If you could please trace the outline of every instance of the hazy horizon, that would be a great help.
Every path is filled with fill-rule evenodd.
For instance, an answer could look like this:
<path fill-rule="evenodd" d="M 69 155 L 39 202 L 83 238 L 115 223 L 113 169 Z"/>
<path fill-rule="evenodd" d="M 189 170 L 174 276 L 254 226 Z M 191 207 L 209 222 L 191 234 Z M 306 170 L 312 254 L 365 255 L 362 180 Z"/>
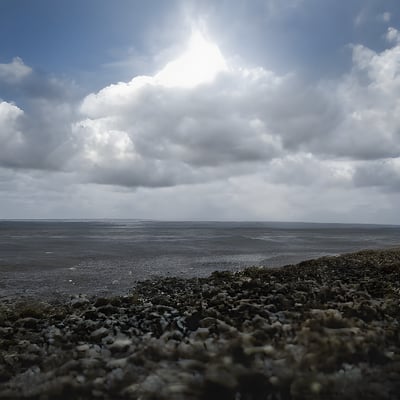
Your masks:
<path fill-rule="evenodd" d="M 211 220 L 203 219 L 176 219 L 174 220 L 168 219 L 136 218 L 120 218 L 98 217 L 94 218 L 0 218 L 0 222 L 15 221 L 15 222 L 22 221 L 42 221 L 69 222 L 90 221 L 119 222 L 126 221 L 170 223 L 217 223 L 247 224 L 245 223 L 253 224 L 300 225 L 325 225 L 327 226 L 338 225 L 358 226 L 399 227 L 400 224 L 384 224 L 370 223 L 348 222 L 335 222 L 313 221 L 263 220 L 239 220 L 215 219 Z"/>

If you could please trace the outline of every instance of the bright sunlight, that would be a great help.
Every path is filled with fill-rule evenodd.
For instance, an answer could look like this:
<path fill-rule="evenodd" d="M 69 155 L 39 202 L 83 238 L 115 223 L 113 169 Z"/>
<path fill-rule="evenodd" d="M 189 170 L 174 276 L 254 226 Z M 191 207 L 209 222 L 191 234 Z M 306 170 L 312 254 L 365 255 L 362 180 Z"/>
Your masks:
<path fill-rule="evenodd" d="M 218 73 L 227 69 L 226 62 L 217 45 L 207 39 L 199 32 L 193 32 L 189 41 L 186 52 L 176 59 L 168 63 L 155 77 L 158 82 L 164 86 L 169 87 L 176 87 L 191 88 L 203 83 L 211 82 L 215 78 Z"/>

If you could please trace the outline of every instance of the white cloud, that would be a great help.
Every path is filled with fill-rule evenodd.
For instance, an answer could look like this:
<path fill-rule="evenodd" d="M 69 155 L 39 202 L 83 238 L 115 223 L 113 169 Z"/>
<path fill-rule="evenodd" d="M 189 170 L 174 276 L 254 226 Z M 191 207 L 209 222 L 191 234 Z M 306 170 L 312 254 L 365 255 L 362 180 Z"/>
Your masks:
<path fill-rule="evenodd" d="M 95 94 L 88 95 L 82 102 L 81 111 L 85 118 L 74 124 L 74 137 L 80 151 L 73 163 L 83 166 L 89 178 L 97 182 L 130 186 L 164 186 L 200 182 L 248 173 L 262 169 L 261 165 L 283 167 L 275 171 L 277 176 L 300 160 L 323 176 L 327 176 L 332 184 L 347 185 L 352 171 L 348 163 L 337 161 L 341 157 L 357 160 L 371 160 L 392 157 L 400 154 L 400 139 L 397 133 L 400 129 L 400 44 L 379 53 L 357 44 L 353 49 L 353 70 L 337 82 L 321 82 L 313 87 L 304 84 L 294 75 L 281 76 L 261 68 L 245 69 L 226 64 L 212 78 L 187 86 L 173 80 L 167 86 L 160 76 L 167 76 L 163 70 L 153 76 L 139 76 L 126 83 L 121 82 L 107 87 Z M 344 180 L 330 178 L 336 174 L 335 165 L 342 171 L 346 170 Z M 166 68 L 177 67 L 173 75 L 178 77 L 179 63 L 169 63 Z M 300 181 L 304 178 L 293 169 L 293 180 Z M 311 165 L 317 159 L 321 167 Z M 312 159 L 304 158 L 303 154 L 310 154 Z M 290 177 L 287 172 L 284 182 Z"/>
<path fill-rule="evenodd" d="M 192 48 L 152 76 L 137 76 L 128 82 L 119 82 L 87 95 L 80 103 L 76 112 L 74 103 L 61 96 L 31 96 L 23 110 L 12 103 L 0 102 L 0 165 L 7 168 L 42 169 L 67 172 L 59 186 L 68 185 L 79 193 L 70 202 L 77 207 L 81 195 L 86 204 L 80 215 L 103 216 L 106 208 L 115 217 L 131 216 L 153 218 L 171 218 L 274 219 L 336 220 L 340 215 L 359 220 L 368 219 L 368 208 L 381 201 L 383 212 L 390 216 L 395 214 L 395 194 L 400 192 L 398 159 L 400 151 L 400 43 L 396 38 L 399 32 L 390 27 L 389 48 L 379 53 L 361 45 L 353 46 L 353 66 L 349 73 L 334 81 L 304 82 L 295 73 L 284 75 L 261 68 L 244 68 L 226 60 L 214 44 L 206 42 Z M 207 54 L 214 56 L 214 62 L 204 68 L 189 68 L 192 63 L 200 64 Z M 38 183 L 45 179 L 45 173 L 32 181 L 47 196 L 49 189 Z M 49 209 L 56 210 L 60 196 L 50 201 Z M 74 216 L 73 206 L 63 205 L 66 215 Z M 96 208 L 95 204 L 98 197 L 104 198 Z M 25 174 L 22 182 L 29 182 Z"/>
<path fill-rule="evenodd" d="M 24 144 L 23 135 L 19 128 L 19 122 L 24 113 L 20 108 L 13 104 L 0 100 L 0 144 L 1 142 L 0 151 L 0 164 L 8 164 L 12 162 L 14 157 L 17 156 L 20 149 Z"/>
<path fill-rule="evenodd" d="M 33 70 L 29 66 L 25 65 L 21 58 L 17 57 L 12 60 L 12 63 L 8 63 L 0 64 L 0 81 L 2 80 L 6 82 L 11 84 L 19 82 L 31 74 Z"/>
<path fill-rule="evenodd" d="M 335 127 L 330 130 L 323 130 L 314 133 L 306 148 L 311 152 L 339 157 L 347 157 L 362 160 L 396 157 L 400 152 L 400 138 L 398 134 L 400 126 L 400 43 L 379 53 L 361 45 L 353 46 L 353 66 L 352 71 L 335 84 L 326 85 L 325 90 L 330 92 L 330 97 L 341 110 Z"/>
<path fill-rule="evenodd" d="M 79 162 L 86 166 L 95 181 L 133 186 L 160 186 L 199 182 L 244 173 L 251 169 L 250 163 L 268 161 L 282 153 L 282 144 L 279 136 L 265 121 L 263 108 L 279 93 L 279 87 L 285 87 L 286 79 L 262 69 L 227 68 L 221 54 L 215 45 L 202 43 L 200 48 L 191 48 L 189 54 L 195 62 L 205 50 L 215 55 L 215 65 L 204 75 L 202 70 L 185 71 L 190 63 L 187 54 L 176 62 L 172 62 L 154 76 L 137 76 L 129 82 L 112 85 L 86 97 L 81 105 L 81 112 L 86 118 L 74 125 L 73 132 L 81 150 Z M 180 72 L 184 74 L 182 82 L 179 78 Z"/>
<path fill-rule="evenodd" d="M 389 27 L 386 36 L 386 38 L 388 42 L 396 43 L 400 43 L 400 32 L 396 29 L 392 27 Z"/>

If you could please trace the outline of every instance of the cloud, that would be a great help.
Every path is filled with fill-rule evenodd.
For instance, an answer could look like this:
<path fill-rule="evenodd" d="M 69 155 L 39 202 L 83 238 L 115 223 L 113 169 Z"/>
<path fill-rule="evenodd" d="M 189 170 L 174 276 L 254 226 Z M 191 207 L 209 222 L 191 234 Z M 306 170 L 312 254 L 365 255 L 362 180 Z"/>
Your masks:
<path fill-rule="evenodd" d="M 7 63 L 1 64 L 0 62 L 0 80 L 6 83 L 13 84 L 17 83 L 23 80 L 29 76 L 32 72 L 32 68 L 24 64 L 21 58 L 15 57 L 11 63 Z"/>
<path fill-rule="evenodd" d="M 30 94 L 24 108 L 3 100 L 0 110 L 1 141 L 0 164 L 5 167 L 69 172 L 79 181 L 133 188 L 160 188 L 203 184 L 241 177 L 256 177 L 271 186 L 311 187 L 315 190 L 328 190 L 331 186 L 342 190 L 350 188 L 376 187 L 378 180 L 386 178 L 388 190 L 400 191 L 396 178 L 397 167 L 380 167 L 381 174 L 370 172 L 385 159 L 391 165 L 396 165 L 400 152 L 400 65 L 399 61 L 400 43 L 392 40 L 389 48 L 378 52 L 361 45 L 352 46 L 352 70 L 337 80 L 321 80 L 312 84 L 303 81 L 295 73 L 282 74 L 259 67 L 244 67 L 224 58 L 219 49 L 205 38 L 197 38 L 182 56 L 169 63 L 153 75 L 137 76 L 127 82 L 119 82 L 87 95 L 79 103 L 69 95 L 70 91 L 65 83 L 51 77 L 46 77 L 49 87 L 54 84 L 61 90 L 54 98 L 46 91 L 41 95 Z M 198 66 L 208 60 L 207 69 L 191 68 L 193 62 Z M 388 28 L 391 38 L 398 31 Z M 39 76 L 35 70 L 26 79 Z"/>
<path fill-rule="evenodd" d="M 36 170 L 44 169 L 62 171 L 66 162 L 71 158 L 75 148 L 71 140 L 71 122 L 74 112 L 74 107 L 67 103 L 57 103 L 44 100 L 35 100 L 28 105 L 29 111 L 25 111 L 14 104 L 3 101 L 0 102 L 0 167 L 31 169 Z"/>
<path fill-rule="evenodd" d="M 354 171 L 354 167 L 353 162 L 340 160 L 336 161 L 321 159 L 310 153 L 298 153 L 296 154 L 290 154 L 285 157 L 277 159 L 271 161 L 267 170 L 264 174 L 267 181 L 275 184 L 288 185 L 298 187 L 300 186 L 307 187 L 311 186 L 320 188 L 321 191 L 331 187 L 342 188 L 351 187 Z"/>
<path fill-rule="evenodd" d="M 22 133 L 20 130 L 20 121 L 24 113 L 20 108 L 13 104 L 0 100 L 0 144 L 1 142 L 0 151 L 0 162 L 5 165 L 13 163 L 16 155 L 18 155 L 20 149 L 24 142 Z"/>
<path fill-rule="evenodd" d="M 400 157 L 395 159 L 380 160 L 372 163 L 364 163 L 357 168 L 354 175 L 354 185 L 362 187 L 378 187 L 390 191 L 400 192 Z"/>
<path fill-rule="evenodd" d="M 11 63 L 0 64 L 0 90 L 4 98 L 20 101 L 27 104 L 35 100 L 46 100 L 54 103 L 75 101 L 79 91 L 75 83 L 65 79 L 61 79 L 45 72 L 34 69 L 24 63 L 21 58 L 15 57 Z"/>
<path fill-rule="evenodd" d="M 390 22 L 390 21 L 392 17 L 391 13 L 389 12 L 385 12 L 380 15 L 380 19 L 385 22 Z"/>
<path fill-rule="evenodd" d="M 71 82 L 62 80 L 50 75 L 35 70 L 16 57 L 10 64 L 0 64 L 0 88 L 3 96 L 8 99 L 0 102 L 0 167 L 29 169 L 36 170 L 44 169 L 49 170 L 63 170 L 65 161 L 70 159 L 74 150 L 71 141 L 71 123 L 76 119 L 75 114 L 77 98 L 75 85 Z"/>
<path fill-rule="evenodd" d="M 389 27 L 386 36 L 386 38 L 388 42 L 396 43 L 400 43 L 400 32 L 396 29 L 392 27 Z"/>
<path fill-rule="evenodd" d="M 70 159 L 73 148 L 70 138 L 71 109 L 68 104 L 55 104 L 44 101 L 31 105 L 29 113 L 11 103 L 3 101 L 0 104 L 0 167 L 32 169 L 62 170 L 65 162 Z"/>
<path fill-rule="evenodd" d="M 353 66 L 351 72 L 342 77 L 338 82 L 324 83 L 325 92 L 330 94 L 330 100 L 338 110 L 336 121 L 330 128 L 314 131 L 309 140 L 303 143 L 303 147 L 312 153 L 334 157 L 345 157 L 357 160 L 373 160 L 385 158 L 396 157 L 400 154 L 400 138 L 398 134 L 400 127 L 400 43 L 395 43 L 392 47 L 380 52 L 376 52 L 362 45 L 353 45 Z M 323 122 L 322 115 L 319 121 Z"/>
<path fill-rule="evenodd" d="M 337 81 L 322 81 L 313 86 L 304 83 L 294 74 L 280 75 L 262 68 L 245 68 L 229 65 L 219 69 L 213 78 L 197 84 L 194 80 L 189 86 L 180 84 L 179 73 L 172 72 L 173 80 L 166 83 L 160 78 L 168 75 L 162 70 L 153 76 L 139 76 L 126 83 L 120 82 L 89 95 L 83 100 L 80 111 L 85 118 L 73 125 L 74 138 L 80 151 L 74 160 L 75 165 L 81 165 L 88 175 L 87 179 L 97 182 L 130 186 L 167 186 L 208 181 L 258 171 L 262 165 L 275 168 L 275 181 L 281 179 L 286 183 L 292 180 L 302 181 L 304 177 L 293 165 L 301 161 L 324 176 L 333 184 L 348 184 L 352 171 L 347 160 L 376 160 L 398 156 L 400 152 L 400 99 L 398 95 L 400 88 L 399 44 L 378 53 L 361 45 L 353 45 L 353 69 Z M 307 157 L 308 153 L 321 165 L 317 169 Z M 342 177 L 338 171 L 346 171 Z"/>
<path fill-rule="evenodd" d="M 81 112 L 86 118 L 75 124 L 73 128 L 75 138 L 81 151 L 75 163 L 82 164 L 96 182 L 134 186 L 166 186 L 187 183 L 202 182 L 243 173 L 251 170 L 251 163 L 266 162 L 282 153 L 281 139 L 261 120 L 264 98 L 276 97 L 276 92 L 285 79 L 262 69 L 248 69 L 232 68 L 228 70 L 217 53 L 214 68 L 205 76 L 187 68 L 193 60 L 182 57 L 176 62 L 170 63 L 162 70 L 153 76 L 136 77 L 129 82 L 111 85 L 94 94 L 87 96 L 82 103 Z M 192 57 L 190 49 L 188 56 Z"/>

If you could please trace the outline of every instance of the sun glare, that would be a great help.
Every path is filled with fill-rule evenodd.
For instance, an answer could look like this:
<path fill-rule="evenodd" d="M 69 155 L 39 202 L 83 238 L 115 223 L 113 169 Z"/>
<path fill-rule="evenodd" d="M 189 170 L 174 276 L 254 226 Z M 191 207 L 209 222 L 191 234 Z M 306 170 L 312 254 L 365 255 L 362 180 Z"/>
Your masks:
<path fill-rule="evenodd" d="M 217 45 L 206 39 L 200 32 L 194 32 L 190 39 L 186 52 L 176 59 L 168 63 L 155 77 L 160 84 L 167 87 L 178 87 L 191 88 L 203 83 L 211 82 L 215 78 L 218 73 L 227 69 L 226 62 Z"/>

